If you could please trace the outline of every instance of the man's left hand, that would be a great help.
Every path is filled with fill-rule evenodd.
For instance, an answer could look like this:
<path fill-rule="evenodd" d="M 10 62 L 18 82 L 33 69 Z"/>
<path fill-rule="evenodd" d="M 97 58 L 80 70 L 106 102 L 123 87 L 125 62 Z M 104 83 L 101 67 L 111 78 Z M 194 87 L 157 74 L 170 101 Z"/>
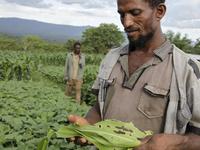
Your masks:
<path fill-rule="evenodd" d="M 147 137 L 146 138 L 142 140 L 142 145 L 135 149 L 133 150 L 186 150 L 185 144 L 187 140 L 187 137 L 185 136 L 173 134 L 155 134 L 155 135 Z"/>

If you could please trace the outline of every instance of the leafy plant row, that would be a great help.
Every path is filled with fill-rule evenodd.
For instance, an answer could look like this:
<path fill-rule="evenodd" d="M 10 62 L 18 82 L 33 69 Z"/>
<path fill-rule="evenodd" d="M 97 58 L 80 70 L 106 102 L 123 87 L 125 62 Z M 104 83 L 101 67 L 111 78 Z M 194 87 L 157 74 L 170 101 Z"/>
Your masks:
<path fill-rule="evenodd" d="M 38 64 L 49 65 L 59 65 L 64 66 L 66 60 L 67 54 L 67 52 L 55 52 L 51 53 L 39 52 L 35 52 L 17 51 L 0 51 L 0 58 L 3 58 L 12 60 L 16 59 L 18 60 L 22 58 L 20 57 L 25 57 Z M 86 64 L 92 64 L 99 65 L 103 57 L 103 55 L 101 54 L 85 54 L 86 58 Z"/>
<path fill-rule="evenodd" d="M 82 100 L 83 100 L 89 105 L 93 105 L 96 100 L 96 96 L 93 94 L 91 90 L 92 86 L 93 85 L 97 75 L 99 67 L 98 65 L 86 65 L 84 72 L 83 79 L 82 94 L 83 92 L 82 96 Z"/>
<path fill-rule="evenodd" d="M 66 120 L 66 116 L 69 114 L 77 114 L 83 116 L 88 110 L 88 106 L 84 105 L 79 106 L 71 99 L 63 95 L 65 94 L 61 91 L 59 87 L 45 83 L 41 83 L 28 81 L 27 82 L 21 81 L 0 81 L 0 145 L 0 149 L 9 150 L 32 150 L 36 149 L 39 141 L 46 135 L 49 128 L 54 129 L 58 129 L 60 125 L 65 124 Z M 59 139 L 52 139 L 50 143 L 50 150 L 74 149 L 82 149 L 71 143 L 68 143 L 63 140 Z"/>
<path fill-rule="evenodd" d="M 42 66 L 38 71 L 42 73 L 44 77 L 45 77 L 49 80 L 55 82 L 57 84 L 64 84 L 64 80 L 63 82 L 64 76 L 64 66 Z"/>
<path fill-rule="evenodd" d="M 58 66 L 56 65 L 64 66 L 66 60 L 67 54 L 67 52 L 61 52 L 57 53 L 53 52 L 55 53 L 31 53 L 27 54 L 30 55 L 33 60 L 36 61 L 41 64 L 46 65 L 54 65 Z M 86 60 L 86 64 L 92 64 L 99 65 L 102 60 L 103 56 L 102 54 L 85 54 Z"/>
<path fill-rule="evenodd" d="M 19 54 L 15 53 L 6 53 L 2 54 L 1 52 L 0 57 L 0 80 L 10 80 L 12 79 L 21 80 L 23 79 L 28 80 L 32 77 L 31 76 L 32 71 L 36 69 L 37 67 L 36 62 L 35 62 L 29 57 L 24 53 Z"/>

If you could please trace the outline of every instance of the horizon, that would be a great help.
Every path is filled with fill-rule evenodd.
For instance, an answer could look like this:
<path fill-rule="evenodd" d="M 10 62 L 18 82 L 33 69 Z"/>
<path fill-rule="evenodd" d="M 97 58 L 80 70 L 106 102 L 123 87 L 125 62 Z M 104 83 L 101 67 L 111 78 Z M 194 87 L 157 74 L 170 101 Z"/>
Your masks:
<path fill-rule="evenodd" d="M 84 26 L 99 26 L 100 23 L 113 23 L 117 25 L 122 32 L 123 30 L 118 13 L 117 12 L 116 0 L 89 0 L 87 1 L 81 0 L 30 0 L 0 0 L 0 17 L 15 17 L 19 18 L 39 21 L 49 23 L 61 25 Z M 167 7 L 167 11 L 165 16 L 162 22 L 162 27 L 163 31 L 171 30 L 175 33 L 179 32 L 182 35 L 187 34 L 189 39 L 195 40 L 200 38 L 200 14 L 200 8 L 200 0 L 191 0 L 193 1 L 183 0 L 179 1 L 167 0 L 166 3 Z"/>

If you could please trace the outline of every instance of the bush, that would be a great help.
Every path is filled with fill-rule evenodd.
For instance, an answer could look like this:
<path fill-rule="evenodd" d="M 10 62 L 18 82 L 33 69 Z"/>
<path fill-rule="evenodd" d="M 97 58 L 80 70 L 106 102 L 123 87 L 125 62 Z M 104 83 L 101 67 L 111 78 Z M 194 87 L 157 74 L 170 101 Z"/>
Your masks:
<path fill-rule="evenodd" d="M 91 89 L 94 82 L 96 78 L 98 72 L 98 68 L 100 68 L 96 65 L 87 65 L 84 71 L 83 84 L 84 82 L 82 89 L 82 100 L 83 100 L 89 105 L 93 105 L 96 100 L 96 96 L 92 94 Z"/>

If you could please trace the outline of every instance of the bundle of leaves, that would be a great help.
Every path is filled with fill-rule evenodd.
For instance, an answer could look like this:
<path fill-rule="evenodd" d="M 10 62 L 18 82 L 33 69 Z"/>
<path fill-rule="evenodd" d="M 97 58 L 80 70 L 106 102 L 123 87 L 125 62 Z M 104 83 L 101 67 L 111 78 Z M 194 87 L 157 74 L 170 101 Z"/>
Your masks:
<path fill-rule="evenodd" d="M 50 131 L 47 137 L 42 141 L 38 147 L 38 150 L 46 150 L 48 141 L 52 135 L 56 134 L 57 137 L 61 138 L 82 137 L 86 138 L 87 140 L 93 144 L 100 150 L 130 150 L 140 145 L 141 143 L 140 139 L 144 138 L 147 136 L 152 134 L 152 132 L 150 131 L 142 131 L 137 128 L 131 123 L 123 122 L 115 120 L 106 120 L 97 123 L 94 125 L 90 125 L 80 126 L 75 124 L 71 124 L 67 126 L 62 127 L 56 132 Z"/>

